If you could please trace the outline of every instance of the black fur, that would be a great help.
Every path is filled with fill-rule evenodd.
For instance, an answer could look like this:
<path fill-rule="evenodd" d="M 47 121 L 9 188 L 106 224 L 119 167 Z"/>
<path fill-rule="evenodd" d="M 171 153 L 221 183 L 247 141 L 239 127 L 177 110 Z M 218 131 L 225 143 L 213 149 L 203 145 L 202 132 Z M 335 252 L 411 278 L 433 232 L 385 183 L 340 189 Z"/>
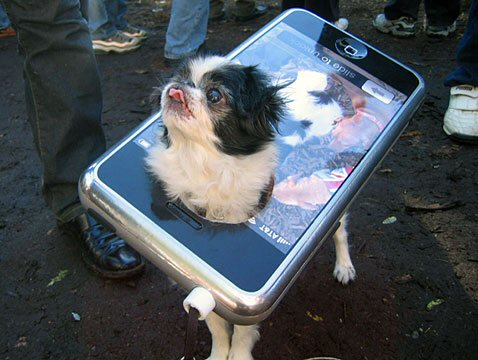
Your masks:
<path fill-rule="evenodd" d="M 284 111 L 284 100 L 277 94 L 281 87 L 270 85 L 268 77 L 255 66 L 245 66 L 232 64 L 216 69 L 207 76 L 213 84 L 218 84 L 222 88 L 226 89 L 225 93 L 227 104 L 230 110 L 220 120 L 215 123 L 215 133 L 221 141 L 220 148 L 224 153 L 231 155 L 247 155 L 255 153 L 269 142 L 274 140 L 278 125 Z"/>

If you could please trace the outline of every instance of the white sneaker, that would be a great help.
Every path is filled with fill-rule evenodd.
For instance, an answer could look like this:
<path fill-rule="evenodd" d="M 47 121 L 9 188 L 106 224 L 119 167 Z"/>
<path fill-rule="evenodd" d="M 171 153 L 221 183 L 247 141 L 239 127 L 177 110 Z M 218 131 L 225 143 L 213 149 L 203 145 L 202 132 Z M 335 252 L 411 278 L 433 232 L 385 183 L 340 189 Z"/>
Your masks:
<path fill-rule="evenodd" d="M 347 18 L 340 18 L 334 23 L 335 25 L 335 26 L 342 30 L 346 30 L 348 28 L 349 24 L 349 22 Z"/>
<path fill-rule="evenodd" d="M 404 16 L 398 19 L 394 20 L 388 20 L 383 13 L 376 16 L 372 23 L 375 28 L 381 32 L 385 33 L 390 34 L 397 37 L 408 37 L 415 36 L 415 22 L 412 18 Z"/>
<path fill-rule="evenodd" d="M 443 128 L 446 134 L 452 138 L 459 141 L 471 143 L 478 143 L 478 86 L 464 85 L 451 87 L 449 106 L 445 114 Z"/>

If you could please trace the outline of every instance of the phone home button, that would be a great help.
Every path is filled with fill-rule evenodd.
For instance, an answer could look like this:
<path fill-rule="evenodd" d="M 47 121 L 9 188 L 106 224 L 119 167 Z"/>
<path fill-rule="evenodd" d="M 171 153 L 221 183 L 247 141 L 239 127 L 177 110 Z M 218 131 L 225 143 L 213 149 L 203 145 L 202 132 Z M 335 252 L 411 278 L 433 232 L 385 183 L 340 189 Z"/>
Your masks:
<path fill-rule="evenodd" d="M 335 46 L 340 55 L 350 58 L 359 60 L 365 58 L 368 53 L 366 46 L 357 40 L 350 38 L 342 38 L 335 41 Z"/>

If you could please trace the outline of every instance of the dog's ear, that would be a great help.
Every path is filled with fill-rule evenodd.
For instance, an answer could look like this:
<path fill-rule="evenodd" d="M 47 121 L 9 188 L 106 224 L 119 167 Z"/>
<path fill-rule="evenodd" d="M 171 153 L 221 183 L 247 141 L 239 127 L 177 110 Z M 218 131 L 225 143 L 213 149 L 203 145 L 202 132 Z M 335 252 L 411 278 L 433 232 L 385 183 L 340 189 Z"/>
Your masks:
<path fill-rule="evenodd" d="M 243 68 L 245 79 L 244 85 L 241 90 L 241 97 L 243 109 L 249 116 L 251 121 L 248 123 L 253 127 L 252 131 L 259 131 L 262 135 L 270 134 L 271 131 L 278 131 L 279 123 L 285 112 L 285 99 L 281 96 L 279 92 L 285 86 L 275 86 L 271 84 L 269 77 L 255 66 L 248 66 Z"/>

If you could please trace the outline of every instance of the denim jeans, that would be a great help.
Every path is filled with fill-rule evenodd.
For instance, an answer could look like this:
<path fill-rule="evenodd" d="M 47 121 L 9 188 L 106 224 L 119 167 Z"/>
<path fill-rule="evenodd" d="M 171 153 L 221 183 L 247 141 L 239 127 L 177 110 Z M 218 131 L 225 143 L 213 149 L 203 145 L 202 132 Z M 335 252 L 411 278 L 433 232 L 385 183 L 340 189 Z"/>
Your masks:
<path fill-rule="evenodd" d="M 459 43 L 457 49 L 457 61 L 459 66 L 446 78 L 445 83 L 446 86 L 453 86 L 465 84 L 469 85 L 478 86 L 478 0 L 473 0 L 470 9 L 466 30 Z"/>
<path fill-rule="evenodd" d="M 197 0 L 193 1 L 187 0 L 173 0 L 170 19 L 166 35 L 166 40 L 164 56 L 169 59 L 181 59 L 187 57 L 196 53 L 200 46 L 204 43 L 206 38 L 209 12 L 209 0 Z"/>
<path fill-rule="evenodd" d="M 92 39 L 96 40 L 109 38 L 119 30 L 123 29 L 128 26 L 125 16 L 127 9 L 126 0 L 88 0 L 88 24 L 92 38 Z"/>
<path fill-rule="evenodd" d="M 460 13 L 460 0 L 425 0 L 424 3 L 425 11 L 429 25 L 438 26 L 447 26 L 452 24 L 456 20 Z M 416 20 L 418 13 L 421 0 L 389 0 L 384 9 L 384 14 L 388 20 L 395 20 L 403 16 L 411 17 Z"/>
<path fill-rule="evenodd" d="M 4 29 L 10 26 L 10 21 L 6 13 L 4 8 L 0 2 L 0 29 Z"/>
<path fill-rule="evenodd" d="M 102 99 L 99 76 L 86 20 L 81 14 L 79 0 L 4 0 L 8 14 L 17 31 L 20 52 L 24 59 L 24 76 L 27 116 L 32 128 L 35 144 L 42 163 L 42 193 L 47 203 L 60 221 L 69 221 L 83 211 L 78 201 L 78 181 L 83 170 L 105 151 L 105 140 L 100 121 L 101 117 Z"/>

